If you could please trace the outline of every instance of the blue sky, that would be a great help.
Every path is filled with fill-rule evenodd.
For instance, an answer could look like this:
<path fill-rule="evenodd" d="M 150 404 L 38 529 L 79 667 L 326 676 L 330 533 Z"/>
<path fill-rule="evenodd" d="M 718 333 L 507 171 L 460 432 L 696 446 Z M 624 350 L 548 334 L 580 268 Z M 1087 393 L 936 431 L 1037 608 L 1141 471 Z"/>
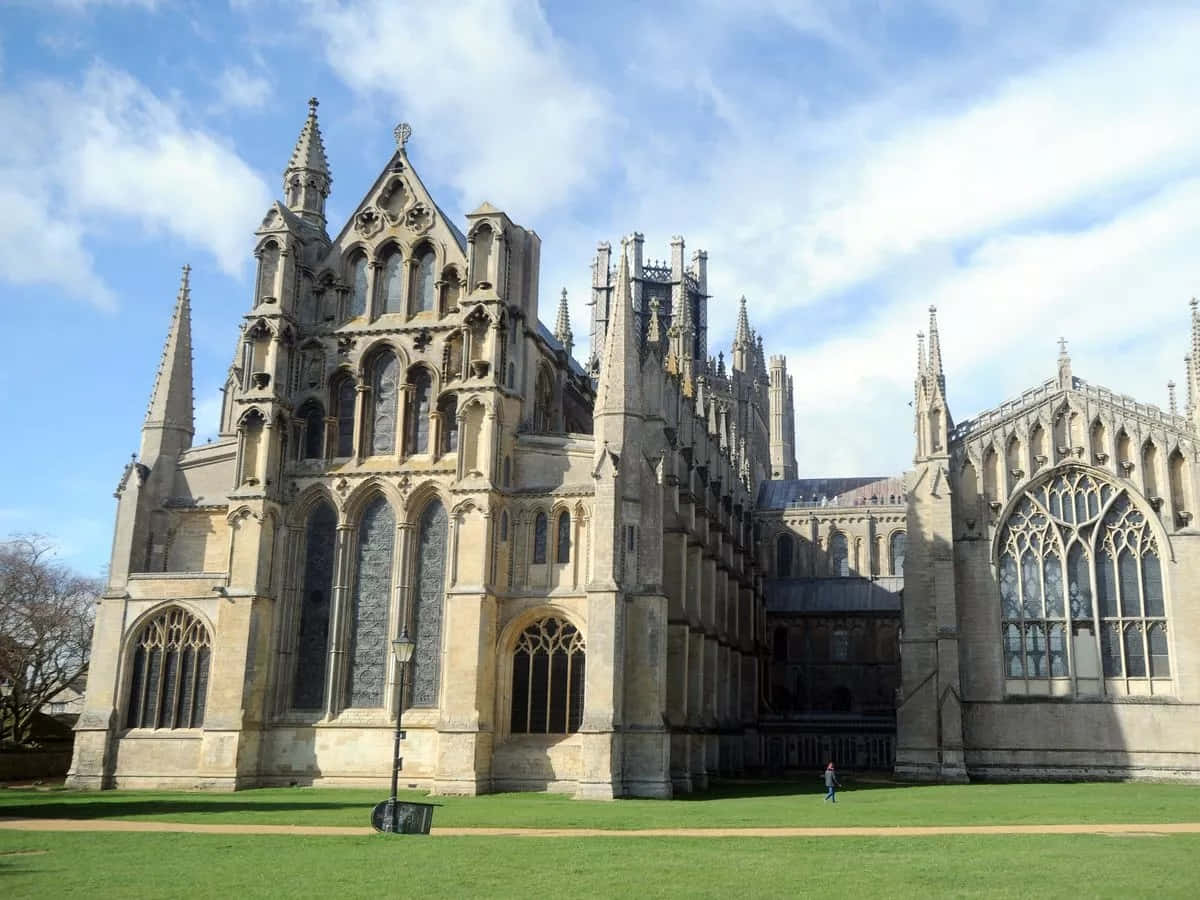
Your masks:
<path fill-rule="evenodd" d="M 1165 406 L 1167 379 L 1183 384 L 1190 295 L 1197 292 L 1200 238 L 1200 12 L 1183 4 L 750 0 L 591 4 L 498 0 L 437 4 L 359 0 L 8 0 L 0 11 L 0 327 L 0 388 L 5 422 L 0 533 L 38 531 L 58 541 L 63 557 L 89 573 L 107 564 L 115 483 L 137 440 L 182 264 L 192 264 L 198 441 L 214 434 L 219 392 L 250 291 L 252 232 L 274 196 L 311 96 L 316 94 L 334 180 L 329 227 L 336 232 L 388 159 L 395 122 L 411 122 L 410 156 L 442 207 L 457 218 L 487 199 L 542 236 L 541 316 L 550 322 L 560 287 L 569 288 L 579 355 L 587 354 L 587 270 L 596 242 L 640 229 L 650 257 L 667 257 L 672 234 L 709 253 L 712 352 L 727 346 L 741 293 L 770 353 L 786 352 L 796 382 L 799 467 L 810 476 L 900 472 L 910 460 L 914 335 L 938 304 L 952 414 L 961 420 L 1053 375 L 1058 335 L 1068 337 L 1078 376 Z"/>

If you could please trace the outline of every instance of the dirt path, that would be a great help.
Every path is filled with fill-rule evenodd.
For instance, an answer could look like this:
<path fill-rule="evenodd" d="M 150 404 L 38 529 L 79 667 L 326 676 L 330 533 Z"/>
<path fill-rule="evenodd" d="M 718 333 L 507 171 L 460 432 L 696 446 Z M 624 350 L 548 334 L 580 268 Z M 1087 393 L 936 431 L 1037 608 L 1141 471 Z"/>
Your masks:
<path fill-rule="evenodd" d="M 1166 835 L 1200 833 L 1200 822 L 1146 824 L 1074 824 L 900 827 L 854 826 L 838 828 L 786 827 L 740 828 L 693 828 L 626 830 L 547 828 L 432 828 L 432 836 L 572 837 L 696 837 L 709 838 L 732 837 L 772 838 L 820 837 L 900 837 L 956 835 L 1038 834 Z M 300 826 L 257 824 L 200 824 L 151 821 L 47 819 L 10 819 L 0 819 L 0 829 L 30 831 L 114 832 L 167 832 L 213 834 L 269 834 L 335 836 L 360 836 L 374 833 L 370 827 L 334 826 Z"/>

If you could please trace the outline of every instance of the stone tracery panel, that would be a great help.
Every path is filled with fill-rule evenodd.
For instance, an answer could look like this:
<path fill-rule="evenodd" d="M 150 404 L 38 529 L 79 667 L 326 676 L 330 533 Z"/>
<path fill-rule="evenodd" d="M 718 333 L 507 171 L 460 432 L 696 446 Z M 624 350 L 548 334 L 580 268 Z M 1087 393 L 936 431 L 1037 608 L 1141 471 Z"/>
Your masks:
<path fill-rule="evenodd" d="M 412 694 L 411 705 L 415 707 L 432 707 L 437 705 L 440 668 L 445 569 L 446 565 L 447 512 L 440 501 L 434 500 L 426 508 L 421 517 L 417 536 L 414 611 L 415 648 L 413 659 Z"/>
<path fill-rule="evenodd" d="M 348 650 L 347 705 L 351 707 L 380 707 L 383 703 L 383 689 L 389 643 L 387 624 L 392 577 L 392 565 L 395 535 L 395 514 L 385 498 L 379 495 L 364 510 L 359 527 L 355 582 L 351 612 L 351 641 Z"/>

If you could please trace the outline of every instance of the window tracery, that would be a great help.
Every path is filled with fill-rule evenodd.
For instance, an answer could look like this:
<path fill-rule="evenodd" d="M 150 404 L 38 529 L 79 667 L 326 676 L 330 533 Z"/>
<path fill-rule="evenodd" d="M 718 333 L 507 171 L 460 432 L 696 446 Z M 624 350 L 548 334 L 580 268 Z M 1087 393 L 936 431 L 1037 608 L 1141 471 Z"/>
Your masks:
<path fill-rule="evenodd" d="M 416 576 L 414 606 L 414 626 L 416 646 L 414 651 L 412 701 L 413 707 L 431 707 L 437 705 L 441 652 L 441 635 L 443 612 L 446 540 L 448 521 L 446 510 L 440 501 L 434 500 L 425 508 L 420 520 L 416 558 Z"/>
<path fill-rule="evenodd" d="M 563 511 L 559 516 L 557 521 L 556 562 L 562 564 L 570 561 L 571 529 L 571 518 L 569 512 Z"/>
<path fill-rule="evenodd" d="M 416 366 L 409 372 L 410 400 L 407 409 L 407 441 L 409 454 L 423 454 L 429 452 L 429 414 L 431 383 L 431 376 L 423 366 Z"/>
<path fill-rule="evenodd" d="M 155 617 L 142 627 L 134 647 L 126 725 L 131 728 L 175 729 L 201 727 L 204 719 L 211 653 L 211 638 L 202 621 L 182 608 L 173 607 Z"/>
<path fill-rule="evenodd" d="M 543 512 L 538 512 L 535 518 L 534 525 L 532 564 L 544 564 L 547 560 L 547 515 Z"/>
<path fill-rule="evenodd" d="M 907 539 L 905 531 L 897 531 L 890 537 L 890 575 L 903 577 L 904 573 Z"/>
<path fill-rule="evenodd" d="M 348 651 L 347 707 L 380 707 L 383 703 L 383 687 L 388 648 L 387 618 L 392 578 L 392 564 L 395 534 L 395 514 L 384 496 L 377 496 L 364 509 L 359 525 L 355 580 L 351 606 L 351 633 Z"/>
<path fill-rule="evenodd" d="M 398 394 L 398 364 L 395 354 L 389 351 L 381 354 L 374 362 L 372 369 L 372 386 L 371 451 L 372 455 L 392 455 L 395 451 L 396 417 Z"/>
<path fill-rule="evenodd" d="M 1066 468 L 1045 482 L 1026 490 L 1009 515 L 1000 534 L 998 561 L 1005 676 L 1028 679 L 1079 678 L 1127 678 L 1170 677 L 1161 555 L 1149 522 L 1126 490 L 1082 468 Z"/>
<path fill-rule="evenodd" d="M 829 543 L 830 551 L 829 551 L 832 570 L 832 574 L 837 577 L 848 577 L 850 573 L 848 543 L 847 536 L 841 532 L 835 532 L 830 536 Z"/>
<path fill-rule="evenodd" d="M 383 313 L 403 313 L 403 279 L 404 261 L 400 250 L 394 250 L 387 258 L 384 268 L 383 287 Z"/>
<path fill-rule="evenodd" d="M 510 723 L 512 733 L 553 734 L 575 733 L 579 730 L 583 715 L 586 651 L 584 639 L 573 625 L 556 617 L 547 617 L 529 626 L 520 634 L 513 652 L 512 703 Z"/>
<path fill-rule="evenodd" d="M 350 317 L 365 316 L 367 307 L 368 277 L 368 265 L 365 256 L 359 254 L 352 263 L 351 274 Z"/>
<path fill-rule="evenodd" d="M 419 257 L 416 269 L 413 290 L 413 314 L 433 311 L 435 306 L 435 255 L 433 251 L 427 248 Z"/>
<path fill-rule="evenodd" d="M 351 457 L 354 453 L 354 434 L 356 389 L 354 381 L 348 377 L 344 377 L 338 384 L 336 393 L 337 457 Z"/>

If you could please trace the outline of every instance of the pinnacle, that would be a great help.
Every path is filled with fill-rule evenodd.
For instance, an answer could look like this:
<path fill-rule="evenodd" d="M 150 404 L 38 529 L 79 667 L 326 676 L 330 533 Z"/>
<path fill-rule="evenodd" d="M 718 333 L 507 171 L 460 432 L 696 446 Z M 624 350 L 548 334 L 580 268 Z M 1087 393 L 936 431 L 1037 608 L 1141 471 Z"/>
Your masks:
<path fill-rule="evenodd" d="M 734 339 L 734 346 L 743 346 L 752 343 L 751 331 L 749 326 L 745 295 L 740 298 L 739 305 L 739 309 Z"/>
<path fill-rule="evenodd" d="M 184 265 L 182 270 L 179 290 L 146 415 L 143 431 L 154 429 L 169 429 L 186 432 L 185 446 L 189 446 L 194 430 L 194 406 L 192 392 L 192 350 L 190 328 L 190 266 Z"/>
<path fill-rule="evenodd" d="M 566 287 L 562 287 L 554 334 L 556 339 L 565 347 L 573 341 L 573 335 L 571 331 L 569 317 L 568 294 Z"/>
<path fill-rule="evenodd" d="M 314 97 L 308 100 L 308 114 L 285 172 L 298 171 L 308 171 L 330 176 L 329 170 L 317 117 L 318 100 Z"/>

